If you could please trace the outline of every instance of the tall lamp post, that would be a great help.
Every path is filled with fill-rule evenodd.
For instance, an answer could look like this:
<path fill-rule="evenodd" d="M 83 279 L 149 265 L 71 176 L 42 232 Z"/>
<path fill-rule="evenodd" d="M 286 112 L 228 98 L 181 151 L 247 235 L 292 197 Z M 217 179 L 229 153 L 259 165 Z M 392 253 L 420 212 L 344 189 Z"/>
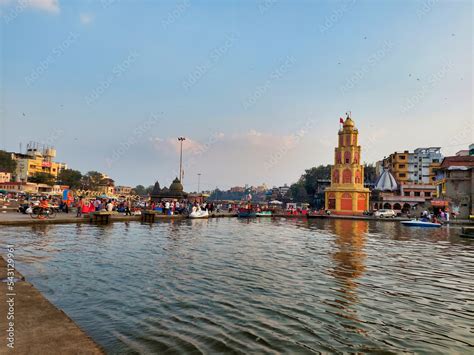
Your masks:
<path fill-rule="evenodd" d="M 201 173 L 196 174 L 198 175 L 198 191 L 197 191 L 199 195 L 200 191 L 200 179 Z"/>
<path fill-rule="evenodd" d="M 182 184 L 182 154 L 183 150 L 182 149 L 183 145 L 183 141 L 185 141 L 185 137 L 178 137 L 178 141 L 180 142 L 180 160 L 179 175 L 179 179 Z"/>

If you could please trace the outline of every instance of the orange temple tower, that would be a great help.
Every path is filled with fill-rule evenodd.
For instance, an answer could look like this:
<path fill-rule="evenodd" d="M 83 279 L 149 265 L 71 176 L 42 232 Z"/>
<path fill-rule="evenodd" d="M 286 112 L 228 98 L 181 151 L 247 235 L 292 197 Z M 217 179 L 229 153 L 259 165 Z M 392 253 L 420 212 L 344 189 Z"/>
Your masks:
<path fill-rule="evenodd" d="M 361 148 L 358 144 L 358 130 L 354 127 L 354 122 L 348 114 L 342 128 L 338 131 L 339 139 L 338 147 L 335 150 L 335 163 L 332 167 L 331 172 L 331 186 L 325 190 L 325 209 L 330 211 L 334 214 L 359 215 L 369 209 L 369 197 L 370 193 L 369 189 L 364 188 L 364 167 L 360 164 L 361 158 Z"/>

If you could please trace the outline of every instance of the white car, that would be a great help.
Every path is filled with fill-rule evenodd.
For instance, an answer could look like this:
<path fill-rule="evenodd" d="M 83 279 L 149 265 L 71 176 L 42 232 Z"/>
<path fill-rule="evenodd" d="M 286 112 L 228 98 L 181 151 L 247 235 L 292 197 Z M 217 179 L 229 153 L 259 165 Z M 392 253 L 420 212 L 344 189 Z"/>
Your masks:
<path fill-rule="evenodd" d="M 376 211 L 375 211 L 374 215 L 375 217 L 384 218 L 393 218 L 397 215 L 395 211 L 391 209 L 381 209 Z"/>

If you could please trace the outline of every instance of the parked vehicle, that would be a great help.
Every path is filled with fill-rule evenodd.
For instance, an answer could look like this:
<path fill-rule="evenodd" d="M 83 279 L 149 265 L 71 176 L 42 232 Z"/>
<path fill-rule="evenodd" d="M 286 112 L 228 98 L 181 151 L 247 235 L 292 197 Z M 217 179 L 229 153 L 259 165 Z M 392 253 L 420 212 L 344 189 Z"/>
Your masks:
<path fill-rule="evenodd" d="M 397 216 L 397 213 L 392 209 L 381 209 L 374 212 L 374 216 L 378 218 L 393 218 Z"/>

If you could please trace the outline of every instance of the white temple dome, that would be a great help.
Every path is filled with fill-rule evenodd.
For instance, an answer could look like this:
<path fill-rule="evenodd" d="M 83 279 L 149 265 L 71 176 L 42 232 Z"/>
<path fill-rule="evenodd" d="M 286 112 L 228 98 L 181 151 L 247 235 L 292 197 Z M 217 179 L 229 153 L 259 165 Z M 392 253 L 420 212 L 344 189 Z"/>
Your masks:
<path fill-rule="evenodd" d="M 391 173 L 386 169 L 385 169 L 378 179 L 375 185 L 375 190 L 384 191 L 394 191 L 398 189 L 398 185 L 395 179 Z"/>

